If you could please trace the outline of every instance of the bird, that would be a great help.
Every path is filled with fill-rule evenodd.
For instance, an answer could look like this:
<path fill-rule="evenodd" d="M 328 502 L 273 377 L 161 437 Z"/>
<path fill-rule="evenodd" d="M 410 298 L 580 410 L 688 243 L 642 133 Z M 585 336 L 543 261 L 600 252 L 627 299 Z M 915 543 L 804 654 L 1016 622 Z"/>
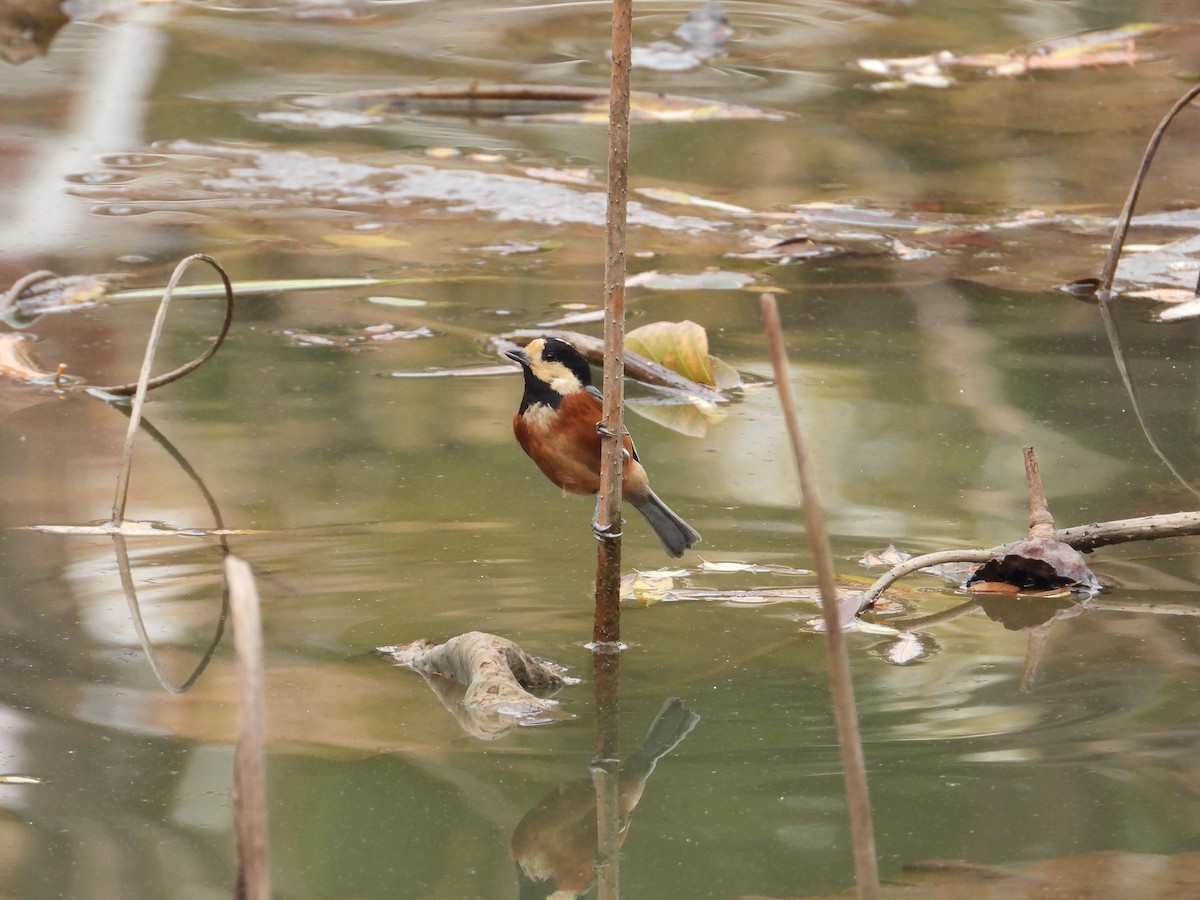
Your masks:
<path fill-rule="evenodd" d="M 595 786 L 591 777 L 564 782 L 552 789 L 521 819 L 510 838 L 509 853 L 516 863 L 520 900 L 574 900 L 585 895 L 595 882 L 598 838 Z M 617 766 L 618 845 L 624 844 L 633 811 L 641 798 L 647 781 L 659 760 L 674 749 L 695 727 L 700 717 L 686 708 L 679 698 L 667 698 L 641 745 Z"/>
<path fill-rule="evenodd" d="M 523 367 L 524 393 L 512 425 L 518 443 L 548 479 L 567 493 L 598 495 L 600 484 L 602 395 L 591 383 L 591 370 L 585 358 L 568 342 L 553 337 L 532 339 L 523 350 L 508 350 L 505 355 Z M 648 478 L 627 431 L 624 437 L 623 497 L 646 518 L 669 556 L 677 558 L 701 539 L 701 535 L 662 501 L 651 489 Z"/>

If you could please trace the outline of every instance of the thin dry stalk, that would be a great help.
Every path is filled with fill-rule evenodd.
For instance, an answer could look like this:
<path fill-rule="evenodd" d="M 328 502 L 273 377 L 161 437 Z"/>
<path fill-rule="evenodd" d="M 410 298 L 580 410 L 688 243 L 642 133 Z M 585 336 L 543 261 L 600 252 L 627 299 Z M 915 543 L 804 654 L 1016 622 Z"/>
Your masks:
<path fill-rule="evenodd" d="M 1188 90 L 1173 106 L 1160 122 L 1149 142 L 1118 221 L 1096 292 L 1102 320 L 1118 372 L 1139 425 L 1151 449 L 1173 476 L 1189 491 L 1200 497 L 1200 492 L 1177 469 L 1157 443 L 1144 416 L 1125 357 L 1117 324 L 1111 309 L 1112 287 L 1116 271 L 1137 200 L 1153 159 L 1167 129 L 1177 115 L 1200 94 L 1200 84 Z M 1200 293 L 1200 280 L 1196 290 Z"/>
<path fill-rule="evenodd" d="M 606 535 L 598 547 L 593 643 L 599 645 L 619 643 L 620 637 L 619 601 L 621 508 L 623 471 L 623 365 L 625 301 L 625 269 L 629 136 L 629 106 L 631 59 L 632 0 L 613 0 L 612 71 L 610 93 L 605 277 L 605 349 L 603 375 L 603 413 L 601 480 L 596 524 Z"/>
<path fill-rule="evenodd" d="M 238 900 L 271 900 L 264 750 L 263 653 L 259 597 L 250 564 L 231 553 L 225 559 L 225 573 L 231 600 L 234 640 L 237 662 L 238 706 L 238 738 L 235 752 L 234 797 L 239 872 L 238 881 Z"/>
<path fill-rule="evenodd" d="M 1176 116 L 1200 94 L 1200 84 L 1191 88 L 1177 101 L 1160 122 L 1148 144 L 1115 229 L 1113 238 L 1099 282 L 1098 295 L 1102 304 L 1109 298 L 1117 267 L 1136 203 L 1154 157 L 1167 129 Z"/>
<path fill-rule="evenodd" d="M 801 491 L 807 532 L 813 555 L 822 605 L 831 689 L 845 781 L 859 897 L 863 900 L 877 900 L 880 889 L 871 810 L 848 655 L 840 622 L 833 557 L 816 486 L 816 479 L 800 426 L 790 380 L 785 346 L 776 302 L 770 294 L 761 296 L 761 311 L 781 405 L 795 460 Z"/>
<path fill-rule="evenodd" d="M 210 359 L 220 348 L 227 336 L 232 323 L 234 310 L 234 295 L 231 282 L 223 268 L 212 258 L 202 254 L 195 254 L 181 261 L 176 270 L 177 275 L 181 275 L 180 268 L 185 268 L 193 261 L 203 261 L 215 267 L 222 279 L 226 302 L 224 318 L 219 330 L 205 351 L 187 363 L 175 369 L 150 379 L 147 383 L 147 389 L 151 390 L 171 384 L 198 368 Z M 95 391 L 117 396 L 130 396 L 135 394 L 138 388 L 139 382 L 102 386 L 88 386 Z M 167 301 L 166 292 L 175 293 L 170 283 L 164 295 L 163 303 Z M 177 284 L 177 277 L 173 274 L 172 284 Z"/>
<path fill-rule="evenodd" d="M 110 524 L 118 526 L 123 522 L 127 501 L 134 445 L 147 393 L 151 386 L 150 373 L 170 303 L 178 283 L 192 262 L 203 261 L 217 270 L 225 283 L 227 300 L 225 321 L 219 337 L 206 353 L 184 366 L 155 380 L 155 387 L 172 381 L 195 369 L 214 354 L 222 342 L 232 320 L 233 296 L 232 287 L 224 270 L 214 259 L 202 254 L 194 254 L 183 259 L 177 266 L 164 292 L 151 331 L 138 380 L 136 384 L 130 418 L 125 439 Z M 110 393 L 120 393 L 128 384 L 112 388 L 99 388 Z"/>

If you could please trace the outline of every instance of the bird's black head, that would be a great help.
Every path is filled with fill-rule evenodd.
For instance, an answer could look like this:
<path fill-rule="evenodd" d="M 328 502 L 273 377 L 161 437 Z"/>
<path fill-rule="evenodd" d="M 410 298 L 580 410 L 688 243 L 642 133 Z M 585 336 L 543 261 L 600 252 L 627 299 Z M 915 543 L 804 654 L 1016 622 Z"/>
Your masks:
<path fill-rule="evenodd" d="M 531 341 L 523 351 L 512 351 L 505 354 L 510 358 L 521 364 L 524 370 L 525 390 L 520 409 L 521 414 L 534 404 L 542 404 L 556 410 L 563 397 L 581 390 L 588 390 L 591 385 L 591 373 L 586 359 L 568 343 L 556 338 L 538 338 Z"/>
<path fill-rule="evenodd" d="M 582 387 L 586 388 L 592 385 L 590 368 L 585 358 L 570 344 L 558 338 L 548 338 L 543 340 L 540 350 L 540 357 L 543 363 L 551 365 L 557 363 L 562 365 L 572 374 Z"/>

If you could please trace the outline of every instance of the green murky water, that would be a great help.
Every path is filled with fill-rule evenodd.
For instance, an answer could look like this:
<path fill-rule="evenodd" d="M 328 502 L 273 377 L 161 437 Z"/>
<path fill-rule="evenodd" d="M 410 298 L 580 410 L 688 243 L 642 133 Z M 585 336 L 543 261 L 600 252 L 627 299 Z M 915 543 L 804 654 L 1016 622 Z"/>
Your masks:
<path fill-rule="evenodd" d="M 396 115 L 365 123 L 313 118 L 297 95 L 470 82 L 605 85 L 607 6 L 426 3 L 108 5 L 85 9 L 40 59 L 0 69 L 4 283 L 40 267 L 66 274 L 124 271 L 136 287 L 163 284 L 179 255 L 210 252 L 239 280 L 367 275 L 413 279 L 408 284 L 242 299 L 228 344 L 208 367 L 154 395 L 146 414 L 198 471 L 219 503 L 235 551 L 259 569 L 267 652 L 271 837 L 280 898 L 515 898 L 508 839 L 517 823 L 555 784 L 586 776 L 595 741 L 589 639 L 594 555 L 589 503 L 560 497 L 514 445 L 509 424 L 521 390 L 516 376 L 396 377 L 497 362 L 475 336 L 535 325 L 600 298 L 604 125 Z M 1196 507 L 1138 434 L 1095 311 L 1049 288 L 1099 270 L 1114 215 L 1152 125 L 1183 89 L 1195 33 L 1187 3 L 1013 2 L 994 4 L 727 3 L 736 36 L 725 54 L 688 73 L 636 71 L 635 87 L 783 112 L 784 120 L 678 122 L 635 126 L 629 270 L 694 275 L 712 267 L 753 277 L 750 290 L 630 290 L 631 324 L 689 318 L 707 327 L 712 351 L 747 375 L 768 376 L 757 316 L 758 289 L 776 287 L 841 574 L 871 578 L 857 562 L 866 550 L 987 546 L 1020 536 L 1027 516 L 1020 447 L 1035 444 L 1060 526 Z M 106 518 L 127 419 L 94 398 L 1 383 L 0 773 L 34 776 L 41 784 L 0 784 L 0 896 L 16 898 L 229 897 L 235 872 L 229 796 L 235 721 L 232 651 L 226 642 L 189 693 L 161 689 L 135 639 L 109 538 L 41 534 L 22 527 Z M 889 636 L 849 636 L 883 873 L 933 858 L 1019 864 L 1102 850 L 1170 854 L 1195 849 L 1200 834 L 1195 543 L 1180 541 L 1102 549 L 1092 563 L 1109 590 L 1082 614 L 1055 623 L 1029 690 L 1020 689 L 1030 638 L 976 613 L 921 631 L 925 655 L 902 667 L 883 659 Z M 628 897 L 795 897 L 847 889 L 852 871 L 821 637 L 801 628 L 817 614 L 812 605 L 678 602 L 626 608 L 620 692 L 621 748 L 631 752 L 668 695 L 681 697 L 702 719 L 650 778 L 621 859 Z M 740 393 L 701 437 L 663 428 L 652 391 L 630 385 L 631 425 L 660 494 L 704 533 L 704 560 L 810 564 L 777 397 L 768 387 Z M 477 630 L 497 632 L 572 669 L 558 721 L 485 742 L 466 735 L 420 679 L 372 656 L 375 646 Z M 984 52 L 1137 20 L 1177 24 L 1153 43 L 1159 62 L 1011 78 L 969 77 L 952 89 L 878 92 L 854 60 L 940 51 Z M 220 607 L 219 552 L 202 538 L 131 540 L 144 616 L 169 679 L 183 682 L 209 643 Z M 1196 329 L 1150 325 L 1143 306 L 1118 315 L 1155 437 L 1184 473 L 1196 478 Z M 29 327 L 37 360 L 105 384 L 134 378 L 154 304 L 130 301 L 44 317 Z M 129 514 L 182 527 L 212 523 L 202 495 L 161 448 L 140 443 Z M 1184 116 L 1145 192 L 1145 211 L 1172 211 L 1195 197 L 1197 118 Z M 215 301 L 177 302 L 162 353 L 164 368 L 195 354 L 220 323 Z M 778 239 L 807 236 L 844 252 L 807 262 L 746 258 Z M 721 589 L 787 586 L 781 575 L 701 573 L 693 556 L 682 586 Z M 931 613 L 963 602 L 951 584 L 928 576 L 907 583 L 906 607 Z M 297 334 L 349 335 L 386 323 L 415 336 L 338 348 L 308 345 Z M 688 8 L 665 3 L 637 12 L 637 41 L 666 39 Z M 626 567 L 652 569 L 666 561 L 640 518 L 627 526 Z M 1186 224 L 1137 232 L 1150 245 L 1196 234 Z M 665 188 L 740 208 L 685 205 Z"/>

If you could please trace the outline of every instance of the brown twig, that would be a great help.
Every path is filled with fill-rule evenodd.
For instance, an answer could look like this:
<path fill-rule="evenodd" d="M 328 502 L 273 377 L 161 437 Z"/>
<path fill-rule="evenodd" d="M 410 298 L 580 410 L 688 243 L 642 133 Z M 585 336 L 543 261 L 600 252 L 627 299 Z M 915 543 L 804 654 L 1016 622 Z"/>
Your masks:
<path fill-rule="evenodd" d="M 1055 541 L 1054 521 L 1050 511 L 1033 446 L 1022 448 L 1030 503 L 1029 538 Z"/>
<path fill-rule="evenodd" d="M 863 900 L 879 898 L 879 879 L 870 803 L 848 655 L 840 622 L 832 552 L 817 491 L 815 475 L 802 433 L 792 392 L 784 342 L 776 302 L 769 293 L 761 297 L 761 311 L 785 422 L 795 459 L 802 497 L 806 528 L 813 555 L 822 604 L 831 688 L 846 788 L 859 897 Z"/>
<path fill-rule="evenodd" d="M 237 667 L 238 701 L 238 739 L 235 751 L 234 793 L 239 872 L 237 894 L 240 900 L 271 900 L 271 887 L 267 823 L 263 707 L 263 647 L 259 598 L 250 564 L 231 553 L 225 560 L 225 572 L 231 599 Z"/>
<path fill-rule="evenodd" d="M 1095 523 L 1057 531 L 1056 538 L 1082 552 L 1088 552 L 1098 547 L 1134 541 L 1148 541 L 1162 538 L 1200 535 L 1200 511 L 1187 511 L 1176 513 L 1155 515 Z"/>

